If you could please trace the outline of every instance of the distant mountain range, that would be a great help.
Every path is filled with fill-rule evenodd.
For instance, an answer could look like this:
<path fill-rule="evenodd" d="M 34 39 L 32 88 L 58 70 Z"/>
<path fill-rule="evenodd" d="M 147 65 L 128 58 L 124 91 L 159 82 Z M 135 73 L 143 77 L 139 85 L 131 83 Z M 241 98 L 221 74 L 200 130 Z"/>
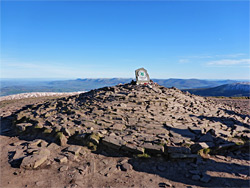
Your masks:
<path fill-rule="evenodd" d="M 243 82 L 239 83 L 225 84 L 220 86 L 209 88 L 191 89 L 184 89 L 184 91 L 187 91 L 193 94 L 203 96 L 216 96 L 235 97 L 241 97 L 243 96 L 250 97 L 250 82 Z"/>
<path fill-rule="evenodd" d="M 130 78 L 110 78 L 105 79 L 87 79 L 65 80 L 51 81 L 13 80 L 3 80 L 0 82 L 1 86 L 1 96 L 4 96 L 14 94 L 30 92 L 66 92 L 85 91 L 89 91 L 89 90 L 107 86 L 113 86 L 119 84 L 129 83 L 134 79 Z M 236 80 L 211 80 L 189 79 L 154 79 L 152 80 L 162 86 L 169 87 L 175 87 L 179 89 L 188 89 L 188 91 L 192 93 L 196 93 L 200 95 L 208 94 L 210 96 L 217 96 L 217 94 L 222 94 L 223 92 L 216 93 L 216 89 L 212 89 L 218 86 L 223 86 L 238 83 L 236 82 L 240 82 Z M 235 87 L 235 89 L 242 92 L 242 96 L 245 96 L 242 90 L 239 89 L 240 86 Z M 211 89 L 212 94 L 208 92 L 207 88 Z M 231 92 L 233 95 L 234 93 L 232 90 Z M 244 91 L 245 93 L 248 91 Z M 217 88 L 220 89 L 220 87 Z"/>

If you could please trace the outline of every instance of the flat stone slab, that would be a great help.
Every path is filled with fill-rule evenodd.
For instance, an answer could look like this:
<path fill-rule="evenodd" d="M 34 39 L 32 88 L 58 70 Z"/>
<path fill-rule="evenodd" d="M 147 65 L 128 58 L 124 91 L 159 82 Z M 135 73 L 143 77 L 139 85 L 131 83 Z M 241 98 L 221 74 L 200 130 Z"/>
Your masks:
<path fill-rule="evenodd" d="M 20 124 L 16 124 L 16 128 L 20 131 L 22 132 L 26 131 L 27 127 L 31 127 L 34 125 L 30 123 L 18 123 Z"/>
<path fill-rule="evenodd" d="M 124 145 L 124 141 L 119 138 L 119 137 L 110 136 L 106 136 L 101 140 L 103 141 L 101 141 L 103 145 L 107 146 L 107 147 L 115 150 L 119 150 L 121 147 L 122 146 Z"/>
<path fill-rule="evenodd" d="M 169 153 L 177 153 L 190 154 L 191 152 L 190 148 L 182 147 L 167 146 L 166 148 L 166 152 Z"/>
<path fill-rule="evenodd" d="M 144 148 L 146 153 L 151 154 L 163 154 L 164 152 L 164 147 L 162 145 L 158 145 L 149 143 L 144 143 L 144 144 L 140 146 L 143 148 Z"/>
<path fill-rule="evenodd" d="M 141 147 L 139 147 L 133 144 L 127 144 L 123 145 L 121 149 L 124 151 L 129 152 L 135 154 L 143 154 L 144 153 L 144 149 Z"/>
<path fill-rule="evenodd" d="M 14 151 L 16 152 L 15 153 L 12 159 L 15 160 L 17 160 L 25 157 L 26 156 L 24 152 L 22 151 L 24 150 L 18 149 Z"/>
<path fill-rule="evenodd" d="M 35 169 L 37 168 L 45 162 L 50 154 L 50 151 L 47 149 L 42 149 L 36 154 L 35 154 L 28 156 L 24 158 L 21 164 L 21 167 L 25 169 Z"/>
<path fill-rule="evenodd" d="M 194 154 L 189 154 L 175 153 L 171 153 L 169 156 L 170 158 L 175 159 L 194 159 L 198 157 L 198 155 Z"/>
<path fill-rule="evenodd" d="M 72 145 L 70 146 L 67 148 L 66 147 L 66 151 L 70 152 L 76 155 L 78 155 L 82 148 L 83 147 L 79 146 Z"/>

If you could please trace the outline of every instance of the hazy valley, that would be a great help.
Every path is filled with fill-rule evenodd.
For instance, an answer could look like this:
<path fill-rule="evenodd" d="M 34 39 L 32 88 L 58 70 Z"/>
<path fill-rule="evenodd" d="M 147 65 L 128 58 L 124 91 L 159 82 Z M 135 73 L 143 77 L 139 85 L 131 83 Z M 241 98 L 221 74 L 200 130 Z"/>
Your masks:
<path fill-rule="evenodd" d="M 88 91 L 94 89 L 107 86 L 113 86 L 118 84 L 122 84 L 131 82 L 132 78 L 126 78 L 128 79 L 120 78 L 114 78 L 108 79 L 87 79 L 65 80 L 52 81 L 32 80 L 17 80 L 9 79 L 1 81 L 1 96 L 11 95 L 16 94 L 22 93 L 37 92 L 69 92 Z M 242 96 L 249 96 L 250 91 L 249 84 L 242 83 L 235 85 L 229 85 L 241 82 L 237 80 L 211 80 L 189 79 L 153 79 L 153 81 L 165 87 L 175 87 L 182 90 L 186 90 L 193 94 L 204 96 L 226 96 L 230 97 L 235 96 L 239 97 Z"/>

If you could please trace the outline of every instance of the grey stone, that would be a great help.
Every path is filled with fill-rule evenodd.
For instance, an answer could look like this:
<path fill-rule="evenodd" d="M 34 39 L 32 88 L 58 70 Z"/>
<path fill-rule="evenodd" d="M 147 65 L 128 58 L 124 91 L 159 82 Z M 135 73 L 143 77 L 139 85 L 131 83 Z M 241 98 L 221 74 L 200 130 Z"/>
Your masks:
<path fill-rule="evenodd" d="M 71 133 L 69 129 L 65 128 L 63 128 L 62 131 L 66 136 L 71 136 Z"/>
<path fill-rule="evenodd" d="M 44 140 L 39 139 L 35 139 L 37 140 L 34 140 L 28 143 L 28 146 L 32 147 L 36 146 L 42 142 Z"/>
<path fill-rule="evenodd" d="M 108 177 L 109 176 L 114 173 L 117 169 L 117 168 L 112 166 L 110 167 L 111 166 L 107 167 L 99 171 L 99 173 L 103 175 Z"/>
<path fill-rule="evenodd" d="M 25 157 L 26 156 L 24 152 L 22 151 L 24 150 L 17 149 L 15 152 L 14 157 L 13 155 L 13 160 L 17 160 Z"/>
<path fill-rule="evenodd" d="M 161 187 L 172 187 L 172 184 L 169 182 L 162 182 L 158 184 L 160 188 Z"/>
<path fill-rule="evenodd" d="M 191 179 L 197 181 L 200 180 L 200 176 L 198 175 L 194 175 L 190 178 L 193 178 Z"/>
<path fill-rule="evenodd" d="M 204 175 L 203 176 L 200 180 L 202 182 L 207 183 L 211 180 L 211 176 L 210 176 L 206 174 Z"/>
<path fill-rule="evenodd" d="M 120 103 L 122 104 L 117 105 L 123 108 L 126 108 L 128 106 L 124 103 Z"/>
<path fill-rule="evenodd" d="M 47 149 L 55 151 L 60 149 L 60 146 L 56 145 L 58 144 L 52 143 L 51 144 L 47 146 Z"/>
<path fill-rule="evenodd" d="M 77 167 L 77 170 L 79 170 L 79 173 L 83 175 L 87 174 L 88 173 L 88 169 L 89 167 L 86 163 L 85 165 Z"/>
<path fill-rule="evenodd" d="M 208 144 L 204 143 L 206 142 L 201 142 L 199 143 L 193 144 L 191 147 L 192 152 L 195 153 L 202 149 L 206 149 L 209 148 Z"/>
<path fill-rule="evenodd" d="M 213 138 L 210 132 L 209 132 L 204 135 L 200 137 L 199 141 L 202 142 L 213 142 Z"/>
<path fill-rule="evenodd" d="M 167 168 L 165 166 L 161 165 L 157 165 L 157 169 L 162 172 L 166 170 Z"/>
<path fill-rule="evenodd" d="M 78 155 L 76 155 L 70 152 L 68 152 L 66 153 L 63 154 L 68 158 L 69 161 L 76 161 L 78 157 Z"/>
<path fill-rule="evenodd" d="M 116 150 L 119 150 L 120 149 L 122 145 L 124 145 L 123 141 L 117 137 L 113 136 L 105 136 L 102 140 L 102 144 L 108 147 L 109 148 Z"/>
<path fill-rule="evenodd" d="M 34 125 L 30 123 L 18 123 L 20 124 L 16 124 L 16 129 L 17 127 L 18 131 L 22 132 L 26 131 L 27 127 L 30 127 Z"/>
<path fill-rule="evenodd" d="M 197 170 L 189 170 L 189 173 L 196 175 L 200 174 L 199 173 L 199 171 Z"/>
<path fill-rule="evenodd" d="M 46 161 L 48 156 L 44 155 L 36 155 L 38 154 L 34 155 L 28 156 L 24 158 L 21 164 L 21 167 L 25 169 L 35 169 L 41 165 Z"/>
<path fill-rule="evenodd" d="M 200 135 L 201 133 L 201 129 L 196 127 L 193 127 L 189 126 L 188 129 L 192 132 L 197 135 Z"/>
<path fill-rule="evenodd" d="M 89 139 L 89 141 L 96 145 L 100 144 L 99 143 L 99 142 L 101 135 L 98 133 L 94 133 L 90 135 L 88 139 Z"/>
<path fill-rule="evenodd" d="M 63 166 L 59 168 L 59 170 L 60 172 L 67 171 L 69 167 L 67 166 Z"/>
<path fill-rule="evenodd" d="M 226 157 L 221 155 L 215 155 L 215 157 L 219 159 L 226 160 Z"/>
<path fill-rule="evenodd" d="M 66 156 L 61 155 L 57 157 L 56 156 L 55 161 L 56 161 L 60 163 L 67 163 L 68 160 Z"/>
<path fill-rule="evenodd" d="M 133 166 L 130 164 L 126 162 L 127 163 L 122 164 L 121 166 L 121 170 L 124 171 L 129 171 L 133 169 Z"/>
<path fill-rule="evenodd" d="M 9 145 L 14 146 L 27 145 L 27 142 L 21 141 L 19 141 L 17 142 L 12 143 Z"/>
<path fill-rule="evenodd" d="M 167 151 L 166 149 L 167 153 L 177 153 L 190 154 L 191 152 L 190 148 L 182 147 L 167 146 Z"/>
<path fill-rule="evenodd" d="M 79 153 L 82 148 L 81 146 L 72 145 L 70 146 L 67 148 L 66 147 L 66 151 L 70 152 L 76 155 L 80 154 Z"/>
<path fill-rule="evenodd" d="M 50 156 L 50 150 L 46 149 L 47 148 L 43 148 L 38 151 L 38 155 L 41 155 Z"/>
<path fill-rule="evenodd" d="M 67 139 L 65 135 L 61 132 L 58 132 L 56 135 L 56 137 L 57 141 L 60 146 L 65 146 L 66 145 L 68 140 Z"/>
<path fill-rule="evenodd" d="M 88 136 L 86 133 L 82 133 L 84 134 L 77 134 L 75 137 L 76 142 L 81 145 L 85 145 L 86 144 L 86 140 Z"/>
<path fill-rule="evenodd" d="M 146 153 L 153 154 L 163 154 L 164 152 L 164 147 L 162 145 L 158 145 L 149 143 L 144 143 L 144 144 L 140 146 L 143 148 L 144 148 Z"/>
<path fill-rule="evenodd" d="M 76 184 L 72 184 L 66 187 L 67 188 L 77 188 L 79 186 Z"/>
<path fill-rule="evenodd" d="M 169 156 L 170 158 L 175 159 L 196 159 L 198 155 L 194 154 L 189 154 L 175 153 L 171 153 Z"/>
<path fill-rule="evenodd" d="M 106 176 L 107 176 L 107 173 L 108 175 L 110 168 L 111 170 L 111 167 L 107 167 L 99 171 L 100 174 Z"/>
<path fill-rule="evenodd" d="M 136 124 L 137 120 L 137 118 L 135 117 L 128 117 L 127 119 L 129 124 L 131 125 Z"/>
<path fill-rule="evenodd" d="M 133 144 L 127 144 L 123 145 L 121 149 L 124 151 L 136 154 L 143 154 L 144 150 L 142 147 L 139 147 Z"/>
<path fill-rule="evenodd" d="M 224 150 L 222 149 L 228 149 L 230 147 L 236 146 L 236 143 L 228 143 L 220 145 L 219 144 L 218 149 Z"/>
<path fill-rule="evenodd" d="M 119 124 L 117 123 L 113 125 L 110 127 L 110 129 L 115 130 L 122 131 L 125 127 L 125 125 L 123 124 Z"/>

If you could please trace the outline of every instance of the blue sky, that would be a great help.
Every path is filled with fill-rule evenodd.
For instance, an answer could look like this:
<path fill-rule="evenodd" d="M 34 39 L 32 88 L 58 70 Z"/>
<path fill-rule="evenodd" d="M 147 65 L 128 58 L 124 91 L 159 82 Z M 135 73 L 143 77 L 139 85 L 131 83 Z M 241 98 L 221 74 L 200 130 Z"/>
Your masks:
<path fill-rule="evenodd" d="M 89 78 L 134 77 L 134 70 L 141 67 L 147 68 L 151 78 L 188 78 L 211 79 L 250 79 L 249 29 L 249 1 L 243 1 L 155 1 L 121 1 L 117 2 L 111 1 L 51 1 L 1 1 L 1 78 Z"/>

